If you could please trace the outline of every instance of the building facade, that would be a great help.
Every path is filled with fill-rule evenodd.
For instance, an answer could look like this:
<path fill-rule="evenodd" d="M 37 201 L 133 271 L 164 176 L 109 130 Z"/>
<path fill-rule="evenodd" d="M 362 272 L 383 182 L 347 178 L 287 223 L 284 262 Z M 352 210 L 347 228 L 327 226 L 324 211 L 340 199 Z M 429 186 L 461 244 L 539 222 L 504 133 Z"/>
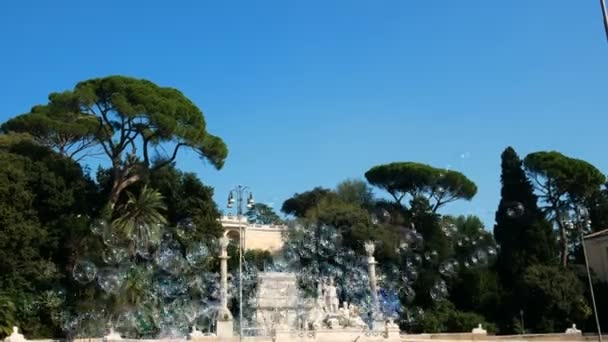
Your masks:
<path fill-rule="evenodd" d="M 224 229 L 224 235 L 234 241 L 239 241 L 241 237 L 241 232 L 242 232 L 244 244 L 246 250 L 251 249 L 266 250 L 274 253 L 281 249 L 283 245 L 283 234 L 288 227 L 284 225 L 266 225 L 249 223 L 246 217 L 237 218 L 236 216 L 229 215 L 221 217 L 221 222 Z"/>
<path fill-rule="evenodd" d="M 587 250 L 588 261 L 590 267 L 598 278 L 599 279 L 604 282 L 608 282 L 608 229 L 585 236 L 585 246 Z"/>

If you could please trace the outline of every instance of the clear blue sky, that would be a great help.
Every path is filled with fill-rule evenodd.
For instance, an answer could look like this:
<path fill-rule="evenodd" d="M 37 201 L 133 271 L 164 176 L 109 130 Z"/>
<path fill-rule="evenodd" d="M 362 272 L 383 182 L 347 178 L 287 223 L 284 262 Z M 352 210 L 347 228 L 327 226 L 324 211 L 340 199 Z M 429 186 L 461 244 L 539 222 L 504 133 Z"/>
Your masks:
<path fill-rule="evenodd" d="M 0 3 L 0 122 L 27 110 L 34 104 L 45 102 L 48 92 L 69 89 L 81 79 L 116 74 L 147 78 L 160 84 L 179 88 L 205 111 L 209 129 L 226 140 L 231 152 L 224 169 L 218 172 L 183 153 L 179 167 L 197 172 L 204 182 L 216 188 L 216 199 L 223 207 L 228 189 L 237 184 L 251 185 L 258 200 L 278 206 L 291 195 L 319 185 L 331 187 L 345 178 L 360 177 L 372 165 L 394 161 L 417 161 L 461 170 L 479 185 L 478 196 L 471 202 L 451 204 L 445 212 L 480 215 L 486 223 L 492 223 L 499 196 L 500 151 L 512 144 L 521 156 L 536 150 L 553 149 L 591 162 L 608 173 L 606 132 L 607 122 L 608 45 L 604 36 L 599 5 L 596 0 L 420 1 L 113 1 L 49 1 L 13 0 Z"/>

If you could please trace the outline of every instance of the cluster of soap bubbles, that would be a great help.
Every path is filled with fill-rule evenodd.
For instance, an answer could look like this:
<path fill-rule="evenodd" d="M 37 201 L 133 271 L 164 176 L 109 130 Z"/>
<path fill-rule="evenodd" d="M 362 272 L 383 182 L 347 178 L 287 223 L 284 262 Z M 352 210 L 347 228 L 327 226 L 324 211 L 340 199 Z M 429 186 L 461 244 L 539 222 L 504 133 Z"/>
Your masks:
<path fill-rule="evenodd" d="M 325 281 L 333 279 L 339 292 L 338 294 L 342 300 L 358 305 L 364 316 L 373 310 L 373 301 L 369 287 L 369 281 L 366 257 L 356 253 L 350 248 L 344 244 L 340 228 L 327 225 L 301 225 L 293 227 L 290 231 L 282 252 L 281 261 L 286 270 L 292 270 L 297 272 L 299 284 L 304 296 L 315 297 L 319 281 Z"/>
<path fill-rule="evenodd" d="M 173 232 L 168 228 L 161 225 L 151 224 L 136 225 L 133 230 L 124 236 L 105 220 L 98 219 L 93 221 L 90 227 L 91 232 L 99 237 L 105 246 L 100 255 L 80 259 L 75 262 L 72 271 L 73 279 L 80 284 L 97 287 L 107 298 L 125 295 L 132 301 L 138 302 L 136 306 L 126 305 L 124 309 L 117 312 L 79 313 L 66 315 L 62 320 L 66 332 L 75 331 L 82 334 L 104 329 L 110 324 L 124 336 L 140 336 L 182 337 L 186 335 L 190 326 L 194 325 L 210 328 L 219 307 L 219 274 L 211 271 L 210 263 L 218 253 L 216 241 L 194 242 L 186 246 L 178 240 L 183 238 L 190 243 L 190 235 L 195 228 L 191 220 L 185 220 L 179 223 Z"/>

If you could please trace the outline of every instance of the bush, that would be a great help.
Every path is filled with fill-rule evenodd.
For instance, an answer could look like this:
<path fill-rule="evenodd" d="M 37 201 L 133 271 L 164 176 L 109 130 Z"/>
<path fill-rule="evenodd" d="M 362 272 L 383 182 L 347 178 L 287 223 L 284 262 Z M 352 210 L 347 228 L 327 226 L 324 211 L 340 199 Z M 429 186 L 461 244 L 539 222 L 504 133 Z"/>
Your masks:
<path fill-rule="evenodd" d="M 494 324 L 486 322 L 482 316 L 475 313 L 456 310 L 452 303 L 444 300 L 444 301 L 437 302 L 433 308 L 425 313 L 421 319 L 421 327 L 424 332 L 431 333 L 450 332 L 454 333 L 463 332 L 469 332 L 480 324 L 482 324 L 487 331 L 491 333 L 495 332 L 496 328 Z"/>

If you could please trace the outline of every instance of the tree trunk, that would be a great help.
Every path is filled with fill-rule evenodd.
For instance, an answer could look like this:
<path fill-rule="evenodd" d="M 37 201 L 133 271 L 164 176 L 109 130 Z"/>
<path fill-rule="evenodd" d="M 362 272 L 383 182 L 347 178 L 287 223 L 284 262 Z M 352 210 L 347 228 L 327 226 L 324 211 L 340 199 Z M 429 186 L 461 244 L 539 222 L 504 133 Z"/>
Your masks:
<path fill-rule="evenodd" d="M 561 263 L 563 267 L 567 267 L 568 263 L 568 241 L 565 226 L 564 228 L 562 224 L 559 224 L 560 233 L 561 253 Z"/>
<path fill-rule="evenodd" d="M 118 201 L 123 190 L 132 184 L 140 180 L 140 176 L 136 174 L 126 178 L 122 177 L 114 180 L 113 185 L 108 198 L 108 208 L 113 211 L 115 206 Z"/>

